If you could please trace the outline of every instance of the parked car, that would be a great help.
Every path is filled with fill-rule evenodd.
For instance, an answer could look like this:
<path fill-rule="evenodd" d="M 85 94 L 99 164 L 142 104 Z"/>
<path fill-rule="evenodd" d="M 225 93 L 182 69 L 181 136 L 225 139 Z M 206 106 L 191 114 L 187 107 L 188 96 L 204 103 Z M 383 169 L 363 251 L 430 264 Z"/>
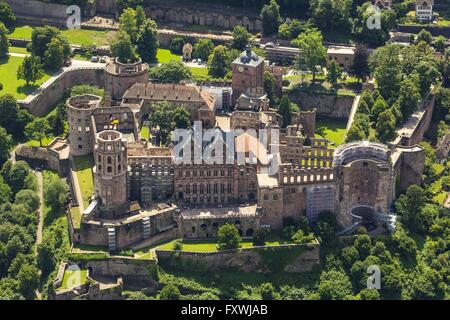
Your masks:
<path fill-rule="evenodd" d="M 92 56 L 91 61 L 92 62 L 96 63 L 100 61 L 99 60 L 98 56 Z"/>

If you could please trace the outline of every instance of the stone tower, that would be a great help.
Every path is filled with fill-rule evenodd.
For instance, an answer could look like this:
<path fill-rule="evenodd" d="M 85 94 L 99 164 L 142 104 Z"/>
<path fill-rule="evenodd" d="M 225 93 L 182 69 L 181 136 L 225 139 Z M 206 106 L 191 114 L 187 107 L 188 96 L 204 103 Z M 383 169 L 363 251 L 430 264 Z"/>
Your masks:
<path fill-rule="evenodd" d="M 115 219 L 123 217 L 128 212 L 127 185 L 127 143 L 120 132 L 111 130 L 106 130 L 97 134 L 94 155 L 95 162 L 94 173 L 95 194 L 98 198 L 99 204 L 100 217 L 110 219 Z"/>
<path fill-rule="evenodd" d="M 67 115 L 69 127 L 70 156 L 78 156 L 90 154 L 93 152 L 94 144 L 94 129 L 91 117 L 94 111 L 94 109 L 98 107 L 101 101 L 101 97 L 93 95 L 83 95 L 70 98 L 67 102 Z"/>
<path fill-rule="evenodd" d="M 246 49 L 232 64 L 232 84 L 233 96 L 232 103 L 233 107 L 240 95 L 247 92 L 250 89 L 264 88 L 264 58 L 260 57 L 251 49 L 251 45 L 247 45 Z"/>
<path fill-rule="evenodd" d="M 148 83 L 149 79 L 149 74 L 148 72 L 149 68 L 148 64 L 144 63 L 140 60 L 134 63 L 120 63 L 117 58 L 115 60 L 107 64 L 105 68 L 105 102 L 106 106 L 110 106 L 112 101 L 120 101 L 125 92 L 135 83 Z"/>

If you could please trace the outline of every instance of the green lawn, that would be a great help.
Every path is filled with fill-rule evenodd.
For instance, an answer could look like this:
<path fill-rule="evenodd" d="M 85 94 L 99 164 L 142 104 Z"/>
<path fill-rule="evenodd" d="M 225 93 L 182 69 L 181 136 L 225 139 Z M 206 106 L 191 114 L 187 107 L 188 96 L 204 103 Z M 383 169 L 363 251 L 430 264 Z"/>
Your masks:
<path fill-rule="evenodd" d="M 32 27 L 26 25 L 24 26 L 17 26 L 13 32 L 9 35 L 10 38 L 29 39 L 31 39 L 32 33 Z"/>
<path fill-rule="evenodd" d="M 45 73 L 43 77 L 34 84 L 26 85 L 24 80 L 17 80 L 17 71 L 19 67 L 24 59 L 23 57 L 10 56 L 9 58 L 0 59 L 0 81 L 3 85 L 3 90 L 0 91 L 0 95 L 7 94 L 12 94 L 15 98 L 20 99 L 24 98 L 35 90 L 44 82 L 49 79 L 51 75 L 49 73 Z"/>
<path fill-rule="evenodd" d="M 62 34 L 67 37 L 67 38 L 71 44 L 83 45 L 88 46 L 95 45 L 99 46 L 106 45 L 110 44 L 115 35 L 115 31 L 90 30 L 86 29 L 72 29 L 68 30 L 61 30 Z M 9 35 L 10 38 L 31 39 L 32 33 L 32 27 L 28 26 L 20 26 L 15 28 L 14 32 Z"/>
<path fill-rule="evenodd" d="M 84 156 L 80 156 L 74 157 L 75 169 L 80 187 L 81 192 L 83 200 L 83 204 L 86 209 L 89 204 L 90 197 L 91 197 L 94 191 L 93 174 L 92 169 L 94 165 L 92 155 L 88 155 Z"/>
<path fill-rule="evenodd" d="M 169 50 L 167 49 L 163 49 L 159 48 L 157 52 L 157 59 L 159 63 L 166 63 L 171 61 L 172 60 L 180 61 L 181 60 L 181 56 L 174 54 Z"/>
<path fill-rule="evenodd" d="M 11 53 L 26 54 L 31 54 L 25 49 L 27 48 L 19 47 L 10 46 L 9 48 L 9 52 Z"/>
<path fill-rule="evenodd" d="M 338 146 L 344 143 L 347 120 L 331 119 L 322 118 L 316 120 L 316 132 L 317 134 L 331 142 L 334 146 Z"/>
<path fill-rule="evenodd" d="M 74 44 L 88 46 L 96 45 L 98 46 L 109 45 L 115 37 L 115 31 L 88 30 L 86 29 L 71 29 L 69 30 L 62 30 L 62 34 L 67 37 L 67 38 L 71 44 Z"/>
<path fill-rule="evenodd" d="M 42 140 L 42 147 L 46 147 L 54 138 L 52 137 L 44 137 Z M 29 140 L 27 143 L 27 145 L 35 147 L 40 147 L 40 141 L 36 140 Z"/>
<path fill-rule="evenodd" d="M 81 225 L 81 214 L 80 209 L 77 205 L 77 207 L 71 207 L 71 208 L 70 212 L 73 224 L 73 226 L 75 229 L 79 229 Z"/>
<path fill-rule="evenodd" d="M 140 133 L 141 138 L 145 138 L 144 139 L 148 140 L 150 136 L 149 127 L 147 126 L 142 126 Z"/>
<path fill-rule="evenodd" d="M 65 290 L 63 289 L 70 289 L 76 286 L 82 285 L 82 284 L 86 283 L 87 279 L 87 270 L 66 270 L 64 273 L 63 281 L 61 287 L 57 289 Z"/>
<path fill-rule="evenodd" d="M 182 251 L 201 252 L 217 252 L 217 239 L 183 239 L 183 244 Z M 267 238 L 266 245 L 279 245 L 283 243 L 278 235 L 270 233 Z M 164 244 L 157 247 L 156 249 L 167 250 L 173 250 L 173 245 L 176 240 L 172 241 Z M 243 239 L 241 243 L 241 248 L 248 248 L 253 247 L 253 240 Z"/>
<path fill-rule="evenodd" d="M 206 68 L 194 67 L 190 67 L 190 69 L 195 80 L 205 80 L 208 76 L 208 69 Z"/>

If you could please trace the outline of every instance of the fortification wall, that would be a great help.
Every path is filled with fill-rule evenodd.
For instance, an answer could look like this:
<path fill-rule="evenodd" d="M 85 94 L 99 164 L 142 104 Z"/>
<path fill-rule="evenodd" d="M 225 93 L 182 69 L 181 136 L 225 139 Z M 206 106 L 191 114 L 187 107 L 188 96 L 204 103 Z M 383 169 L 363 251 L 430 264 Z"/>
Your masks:
<path fill-rule="evenodd" d="M 315 109 L 318 116 L 323 116 L 332 118 L 347 119 L 350 115 L 353 103 L 354 97 L 352 96 L 342 96 L 322 94 L 314 93 L 310 93 L 298 91 L 292 91 L 288 93 L 288 94 L 291 101 L 299 105 L 302 110 L 312 111 Z"/>
<path fill-rule="evenodd" d="M 156 250 L 158 260 L 161 265 L 189 271 L 204 272 L 230 271 L 231 270 L 245 272 L 304 272 L 311 271 L 313 267 L 319 264 L 319 243 L 314 244 L 302 245 L 287 245 L 249 248 L 214 252 L 192 252 L 180 251 Z"/>
<path fill-rule="evenodd" d="M 117 277 L 120 276 L 124 279 L 124 282 L 131 281 L 141 281 L 143 284 L 154 283 L 154 280 L 157 280 L 157 261 L 153 259 L 138 259 L 122 257 L 110 257 L 106 259 L 93 260 L 87 261 L 85 267 L 89 269 L 89 274 L 95 278 L 95 276 Z"/>
<path fill-rule="evenodd" d="M 51 107 L 53 106 L 61 100 L 66 92 L 74 86 L 84 84 L 103 87 L 104 83 L 104 68 L 69 68 L 47 82 L 37 90 L 41 90 L 35 95 L 30 96 L 23 100 L 18 101 L 21 106 L 25 108 L 31 113 L 36 116 L 42 116 L 49 112 Z"/>

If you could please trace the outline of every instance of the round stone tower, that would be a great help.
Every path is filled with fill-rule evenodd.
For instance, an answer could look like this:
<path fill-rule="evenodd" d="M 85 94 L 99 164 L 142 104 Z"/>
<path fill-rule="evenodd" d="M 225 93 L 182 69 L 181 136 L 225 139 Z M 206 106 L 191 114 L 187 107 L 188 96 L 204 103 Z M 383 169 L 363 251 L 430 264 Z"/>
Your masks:
<path fill-rule="evenodd" d="M 349 226 L 354 222 L 355 212 L 374 213 L 388 213 L 392 200 L 392 191 L 393 185 L 391 156 L 390 149 L 385 145 L 364 141 L 362 142 L 355 142 L 342 145 L 335 150 L 333 162 L 336 189 L 335 196 L 337 219 L 338 223 L 343 226 Z"/>
<path fill-rule="evenodd" d="M 105 101 L 107 105 L 111 103 L 111 101 L 120 101 L 126 91 L 135 83 L 147 83 L 149 80 L 149 74 L 148 72 L 149 68 L 148 64 L 144 63 L 140 60 L 134 63 L 125 63 L 119 62 L 117 58 L 105 66 Z"/>
<path fill-rule="evenodd" d="M 128 203 L 127 196 L 127 143 L 120 132 L 110 130 L 106 130 L 97 134 L 94 155 L 95 162 L 94 175 L 95 193 L 99 201 L 100 216 L 104 218 L 115 219 L 122 217 L 127 213 L 127 207 Z"/>
<path fill-rule="evenodd" d="M 67 115 L 69 127 L 70 154 L 73 156 L 77 156 L 90 154 L 93 152 L 94 142 L 94 129 L 91 119 L 94 109 L 98 107 L 101 101 L 101 97 L 93 95 L 81 95 L 70 98 L 67 102 Z"/>

